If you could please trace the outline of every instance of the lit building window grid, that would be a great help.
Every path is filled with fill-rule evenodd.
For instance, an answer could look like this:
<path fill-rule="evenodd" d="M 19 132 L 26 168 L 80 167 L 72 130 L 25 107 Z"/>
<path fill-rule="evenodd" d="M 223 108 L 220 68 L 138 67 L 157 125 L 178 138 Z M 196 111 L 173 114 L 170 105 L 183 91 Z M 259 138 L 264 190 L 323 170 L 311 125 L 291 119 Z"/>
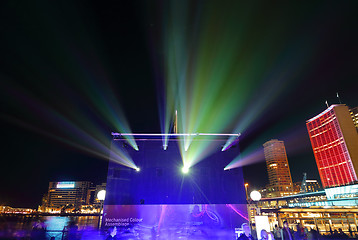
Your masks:
<path fill-rule="evenodd" d="M 340 185 L 347 182 L 352 182 L 357 178 L 351 174 L 355 172 L 351 162 L 347 148 L 344 142 L 337 118 L 333 115 L 336 113 L 332 110 L 327 112 L 326 112 L 319 117 L 307 123 L 308 130 L 317 164 L 320 171 L 320 175 L 324 186 L 331 185 Z M 327 175 L 327 181 L 321 175 Z"/>

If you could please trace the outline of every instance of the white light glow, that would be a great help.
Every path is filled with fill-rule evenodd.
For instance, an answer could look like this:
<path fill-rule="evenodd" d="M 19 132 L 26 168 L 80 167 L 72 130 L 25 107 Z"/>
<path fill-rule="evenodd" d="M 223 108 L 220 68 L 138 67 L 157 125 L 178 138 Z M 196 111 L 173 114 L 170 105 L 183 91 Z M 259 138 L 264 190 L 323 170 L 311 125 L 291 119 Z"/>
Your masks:
<path fill-rule="evenodd" d="M 100 190 L 97 194 L 97 199 L 101 201 L 105 200 L 106 190 Z"/>
<path fill-rule="evenodd" d="M 259 201 L 261 199 L 261 195 L 260 192 L 259 192 L 255 190 L 250 193 L 250 198 L 254 201 Z"/>
<path fill-rule="evenodd" d="M 185 166 L 182 168 L 182 172 L 185 174 L 189 173 L 189 168 Z"/>
<path fill-rule="evenodd" d="M 269 234 L 270 230 L 270 226 L 268 216 L 255 216 L 256 229 L 257 235 L 257 239 L 262 239 L 261 232 L 264 228 Z"/>
<path fill-rule="evenodd" d="M 56 187 L 59 188 L 75 188 L 75 182 L 58 182 Z"/>

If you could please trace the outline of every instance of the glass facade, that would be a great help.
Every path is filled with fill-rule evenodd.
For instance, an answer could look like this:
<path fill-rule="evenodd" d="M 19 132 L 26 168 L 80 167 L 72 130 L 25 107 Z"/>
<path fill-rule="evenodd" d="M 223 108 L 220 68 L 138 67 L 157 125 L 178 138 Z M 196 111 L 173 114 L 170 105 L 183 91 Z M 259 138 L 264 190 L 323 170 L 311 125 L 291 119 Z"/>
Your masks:
<path fill-rule="evenodd" d="M 357 180 L 357 178 L 352 162 L 341 128 L 337 115 L 335 111 L 335 107 L 340 107 L 342 106 L 333 105 L 317 116 L 307 121 L 306 123 L 310 139 L 323 187 L 328 187 L 344 185 L 352 183 Z"/>

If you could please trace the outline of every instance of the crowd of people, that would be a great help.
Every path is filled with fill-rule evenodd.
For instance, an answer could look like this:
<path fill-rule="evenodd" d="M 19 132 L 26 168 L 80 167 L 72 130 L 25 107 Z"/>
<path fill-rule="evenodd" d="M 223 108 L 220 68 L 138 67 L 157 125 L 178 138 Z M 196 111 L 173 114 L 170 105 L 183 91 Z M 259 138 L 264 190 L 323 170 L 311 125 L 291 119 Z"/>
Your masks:
<path fill-rule="evenodd" d="M 294 229 L 289 227 L 288 222 L 284 220 L 282 228 L 276 225 L 271 232 L 264 229 L 259 229 L 259 234 L 257 234 L 255 223 L 250 226 L 247 222 L 242 224 L 242 233 L 236 240 L 327 240 L 332 239 L 336 240 L 351 239 L 358 239 L 353 237 L 354 233 L 350 232 L 348 236 L 340 227 L 338 230 L 331 230 L 322 234 L 313 228 L 309 230 L 307 227 L 302 227 L 302 224 L 297 224 Z M 128 239 L 129 232 L 122 229 L 117 229 L 117 227 L 110 227 L 103 232 L 99 232 L 98 229 L 92 228 L 79 229 L 74 221 L 70 221 L 68 225 L 61 231 L 54 233 L 47 231 L 45 223 L 41 221 L 37 221 L 33 225 L 30 236 L 24 232 L 18 232 L 11 238 L 2 238 L 0 235 L 0 239 L 21 239 L 26 240 L 30 239 L 33 240 L 60 239 L 54 235 L 60 235 L 60 238 L 64 240 L 83 240 L 87 239 L 96 240 L 96 239 L 107 240 Z M 157 235 L 154 227 L 151 232 L 151 239 L 157 239 Z"/>
<path fill-rule="evenodd" d="M 309 230 L 305 227 L 302 227 L 301 224 L 297 224 L 296 231 L 289 227 L 288 222 L 284 220 L 282 229 L 276 225 L 272 232 L 269 232 L 264 229 L 260 232 L 258 239 L 257 238 L 256 230 L 254 223 L 251 227 L 246 223 L 242 224 L 242 229 L 243 233 L 239 236 L 237 240 L 323 240 L 329 239 L 340 240 L 347 239 L 351 238 L 340 228 L 338 230 L 330 231 L 330 233 L 326 235 L 321 235 L 318 231 L 313 228 Z"/>

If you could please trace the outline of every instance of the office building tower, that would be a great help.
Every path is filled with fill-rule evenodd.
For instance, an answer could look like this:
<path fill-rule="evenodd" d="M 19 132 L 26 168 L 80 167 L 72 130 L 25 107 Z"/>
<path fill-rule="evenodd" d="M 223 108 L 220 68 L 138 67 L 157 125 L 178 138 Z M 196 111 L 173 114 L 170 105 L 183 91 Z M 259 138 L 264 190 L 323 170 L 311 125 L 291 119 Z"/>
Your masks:
<path fill-rule="evenodd" d="M 83 181 L 71 182 L 67 181 L 65 182 L 50 182 L 49 187 L 47 201 L 47 207 L 60 207 L 65 206 L 71 204 L 75 207 L 78 207 L 85 204 L 89 204 L 88 201 L 88 191 L 92 185 L 92 183 L 87 181 Z"/>
<path fill-rule="evenodd" d="M 312 179 L 310 180 L 306 180 L 306 192 L 316 192 L 322 190 L 320 186 L 320 185 L 317 180 Z"/>
<path fill-rule="evenodd" d="M 301 182 L 294 183 L 295 191 L 296 193 L 300 193 L 315 192 L 320 191 L 322 190 L 320 186 L 320 185 L 317 180 L 313 179 L 309 180 L 308 179 L 304 181 L 304 184 Z"/>
<path fill-rule="evenodd" d="M 272 192 L 272 196 L 280 196 L 289 195 L 293 193 L 293 185 L 290 171 L 288 163 L 287 156 L 284 144 L 285 142 L 274 139 L 263 144 L 265 157 L 267 168 L 269 180 L 269 191 Z"/>
<path fill-rule="evenodd" d="M 354 107 L 356 108 L 350 108 L 349 111 L 353 120 L 354 125 L 358 133 L 358 107 Z"/>
<path fill-rule="evenodd" d="M 307 127 L 318 169 L 320 175 L 323 188 L 352 184 L 357 181 L 357 177 L 356 173 L 358 169 L 358 135 L 353 123 L 350 113 L 347 106 L 343 104 L 336 105 L 332 105 L 324 111 L 306 122 Z"/>

